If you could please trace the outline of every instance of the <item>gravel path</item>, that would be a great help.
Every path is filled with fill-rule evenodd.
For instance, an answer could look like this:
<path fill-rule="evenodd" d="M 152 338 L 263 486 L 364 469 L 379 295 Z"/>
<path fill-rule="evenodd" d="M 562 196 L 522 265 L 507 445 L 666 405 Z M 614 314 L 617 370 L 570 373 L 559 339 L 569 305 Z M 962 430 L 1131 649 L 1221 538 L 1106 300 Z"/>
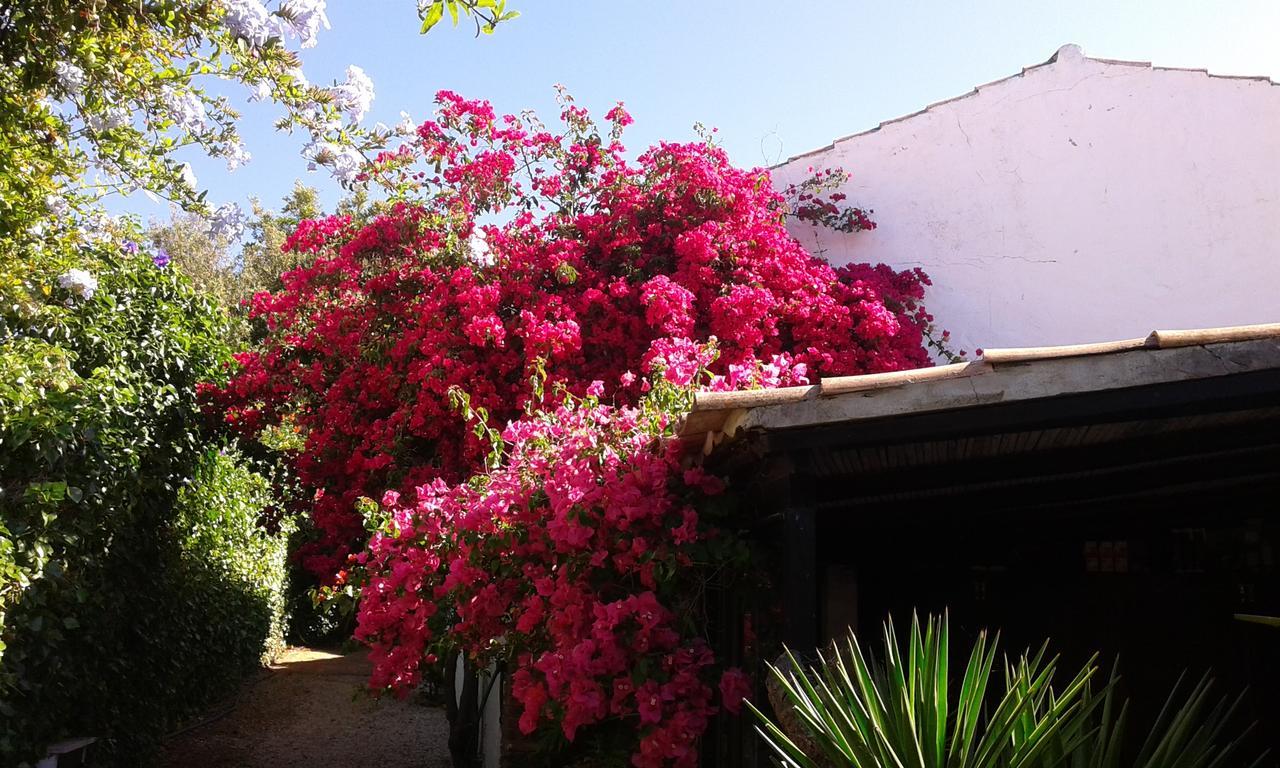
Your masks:
<path fill-rule="evenodd" d="M 164 768 L 322 768 L 364 765 L 382 768 L 448 768 L 447 725 L 443 709 L 392 699 L 374 700 L 357 689 L 368 679 L 369 663 L 363 651 L 343 656 L 302 648 L 291 648 L 259 681 L 245 685 L 232 711 L 174 737 L 165 747 L 158 764 Z"/>

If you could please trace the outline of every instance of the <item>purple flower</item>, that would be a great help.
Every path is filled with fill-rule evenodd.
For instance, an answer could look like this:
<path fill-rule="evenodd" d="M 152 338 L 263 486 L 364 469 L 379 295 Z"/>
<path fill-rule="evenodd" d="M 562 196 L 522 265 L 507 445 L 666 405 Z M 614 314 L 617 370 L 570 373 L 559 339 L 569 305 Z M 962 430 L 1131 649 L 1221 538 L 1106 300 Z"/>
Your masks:
<path fill-rule="evenodd" d="M 156 252 L 152 257 L 153 262 L 157 268 L 163 268 L 169 265 L 171 258 L 165 249 L 161 247 L 157 247 Z"/>
<path fill-rule="evenodd" d="M 124 254 L 132 256 L 135 255 L 139 252 L 139 245 L 133 241 L 126 241 L 122 244 L 121 248 Z"/>

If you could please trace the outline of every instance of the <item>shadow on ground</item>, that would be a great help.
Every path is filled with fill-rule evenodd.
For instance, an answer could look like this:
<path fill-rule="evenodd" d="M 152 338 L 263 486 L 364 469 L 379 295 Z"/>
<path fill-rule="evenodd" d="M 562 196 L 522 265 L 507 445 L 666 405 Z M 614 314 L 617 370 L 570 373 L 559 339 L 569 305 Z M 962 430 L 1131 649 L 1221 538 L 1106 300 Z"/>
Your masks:
<path fill-rule="evenodd" d="M 448 728 L 443 709 L 390 698 L 374 700 L 362 691 L 371 669 L 364 651 L 343 655 L 303 648 L 291 648 L 258 679 L 243 686 L 232 708 L 212 711 L 211 719 L 173 737 L 164 747 L 158 764 L 164 768 L 320 768 L 373 765 L 383 768 L 448 768 Z"/>

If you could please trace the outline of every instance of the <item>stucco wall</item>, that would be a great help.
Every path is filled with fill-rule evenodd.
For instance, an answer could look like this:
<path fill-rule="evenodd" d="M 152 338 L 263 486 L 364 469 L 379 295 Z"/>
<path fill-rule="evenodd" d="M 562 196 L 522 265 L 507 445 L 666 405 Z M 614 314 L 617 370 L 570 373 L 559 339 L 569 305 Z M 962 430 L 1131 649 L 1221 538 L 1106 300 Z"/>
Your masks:
<path fill-rule="evenodd" d="M 1280 88 L 1263 79 L 1210 77 L 1201 71 L 1172 70 L 1085 58 L 1076 46 L 1065 46 L 1050 62 L 862 134 L 836 141 L 832 147 L 795 158 L 774 171 L 779 187 L 803 177 L 807 168 L 843 167 L 853 175 L 845 190 L 851 202 L 874 209 L 878 230 L 846 236 L 798 224 L 792 231 L 806 246 L 838 264 L 854 261 L 884 262 L 898 268 L 922 266 L 935 282 L 926 300 L 940 327 L 950 328 L 957 349 L 1075 343 L 1141 336 L 1153 329 L 1203 327 L 1280 321 Z"/>

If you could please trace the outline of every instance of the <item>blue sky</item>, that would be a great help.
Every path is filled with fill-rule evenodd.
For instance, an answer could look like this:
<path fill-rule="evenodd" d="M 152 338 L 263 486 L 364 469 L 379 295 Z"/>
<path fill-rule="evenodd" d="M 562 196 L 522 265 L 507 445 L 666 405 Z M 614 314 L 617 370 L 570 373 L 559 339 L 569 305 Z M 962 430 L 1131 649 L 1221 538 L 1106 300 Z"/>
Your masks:
<path fill-rule="evenodd" d="M 501 114 L 533 107 L 549 120 L 555 117 L 553 84 L 562 83 L 597 116 L 621 100 L 636 119 L 624 142 L 635 153 L 658 140 L 689 140 L 695 121 L 718 128 L 721 142 L 739 165 L 766 165 L 805 151 L 1046 60 L 1063 43 L 1078 43 L 1089 56 L 1148 61 L 1167 66 L 1204 67 L 1215 73 L 1280 76 L 1280 3 L 1275 0 L 971 1 L 941 2 L 830 0 L 826 2 L 741 0 L 507 0 L 523 16 L 476 40 L 466 26 L 450 29 L 447 21 L 427 36 L 420 36 L 412 0 L 328 0 L 332 30 L 322 31 L 318 46 L 303 52 L 307 78 L 321 84 L 340 79 L 347 64 L 361 65 L 375 82 L 377 96 L 367 122 L 397 123 L 402 109 L 419 121 L 431 115 L 433 93 L 442 88 L 492 101 Z M 232 175 L 217 160 L 191 159 L 213 203 L 257 197 L 272 207 L 298 178 L 320 189 L 327 204 L 336 201 L 341 192 L 324 171 L 309 174 L 298 152 L 305 139 L 273 131 L 274 107 L 246 103 L 242 89 L 227 92 L 244 107 L 243 134 L 254 161 Z M 165 215 L 165 209 L 138 197 L 112 206 L 147 216 Z"/>

